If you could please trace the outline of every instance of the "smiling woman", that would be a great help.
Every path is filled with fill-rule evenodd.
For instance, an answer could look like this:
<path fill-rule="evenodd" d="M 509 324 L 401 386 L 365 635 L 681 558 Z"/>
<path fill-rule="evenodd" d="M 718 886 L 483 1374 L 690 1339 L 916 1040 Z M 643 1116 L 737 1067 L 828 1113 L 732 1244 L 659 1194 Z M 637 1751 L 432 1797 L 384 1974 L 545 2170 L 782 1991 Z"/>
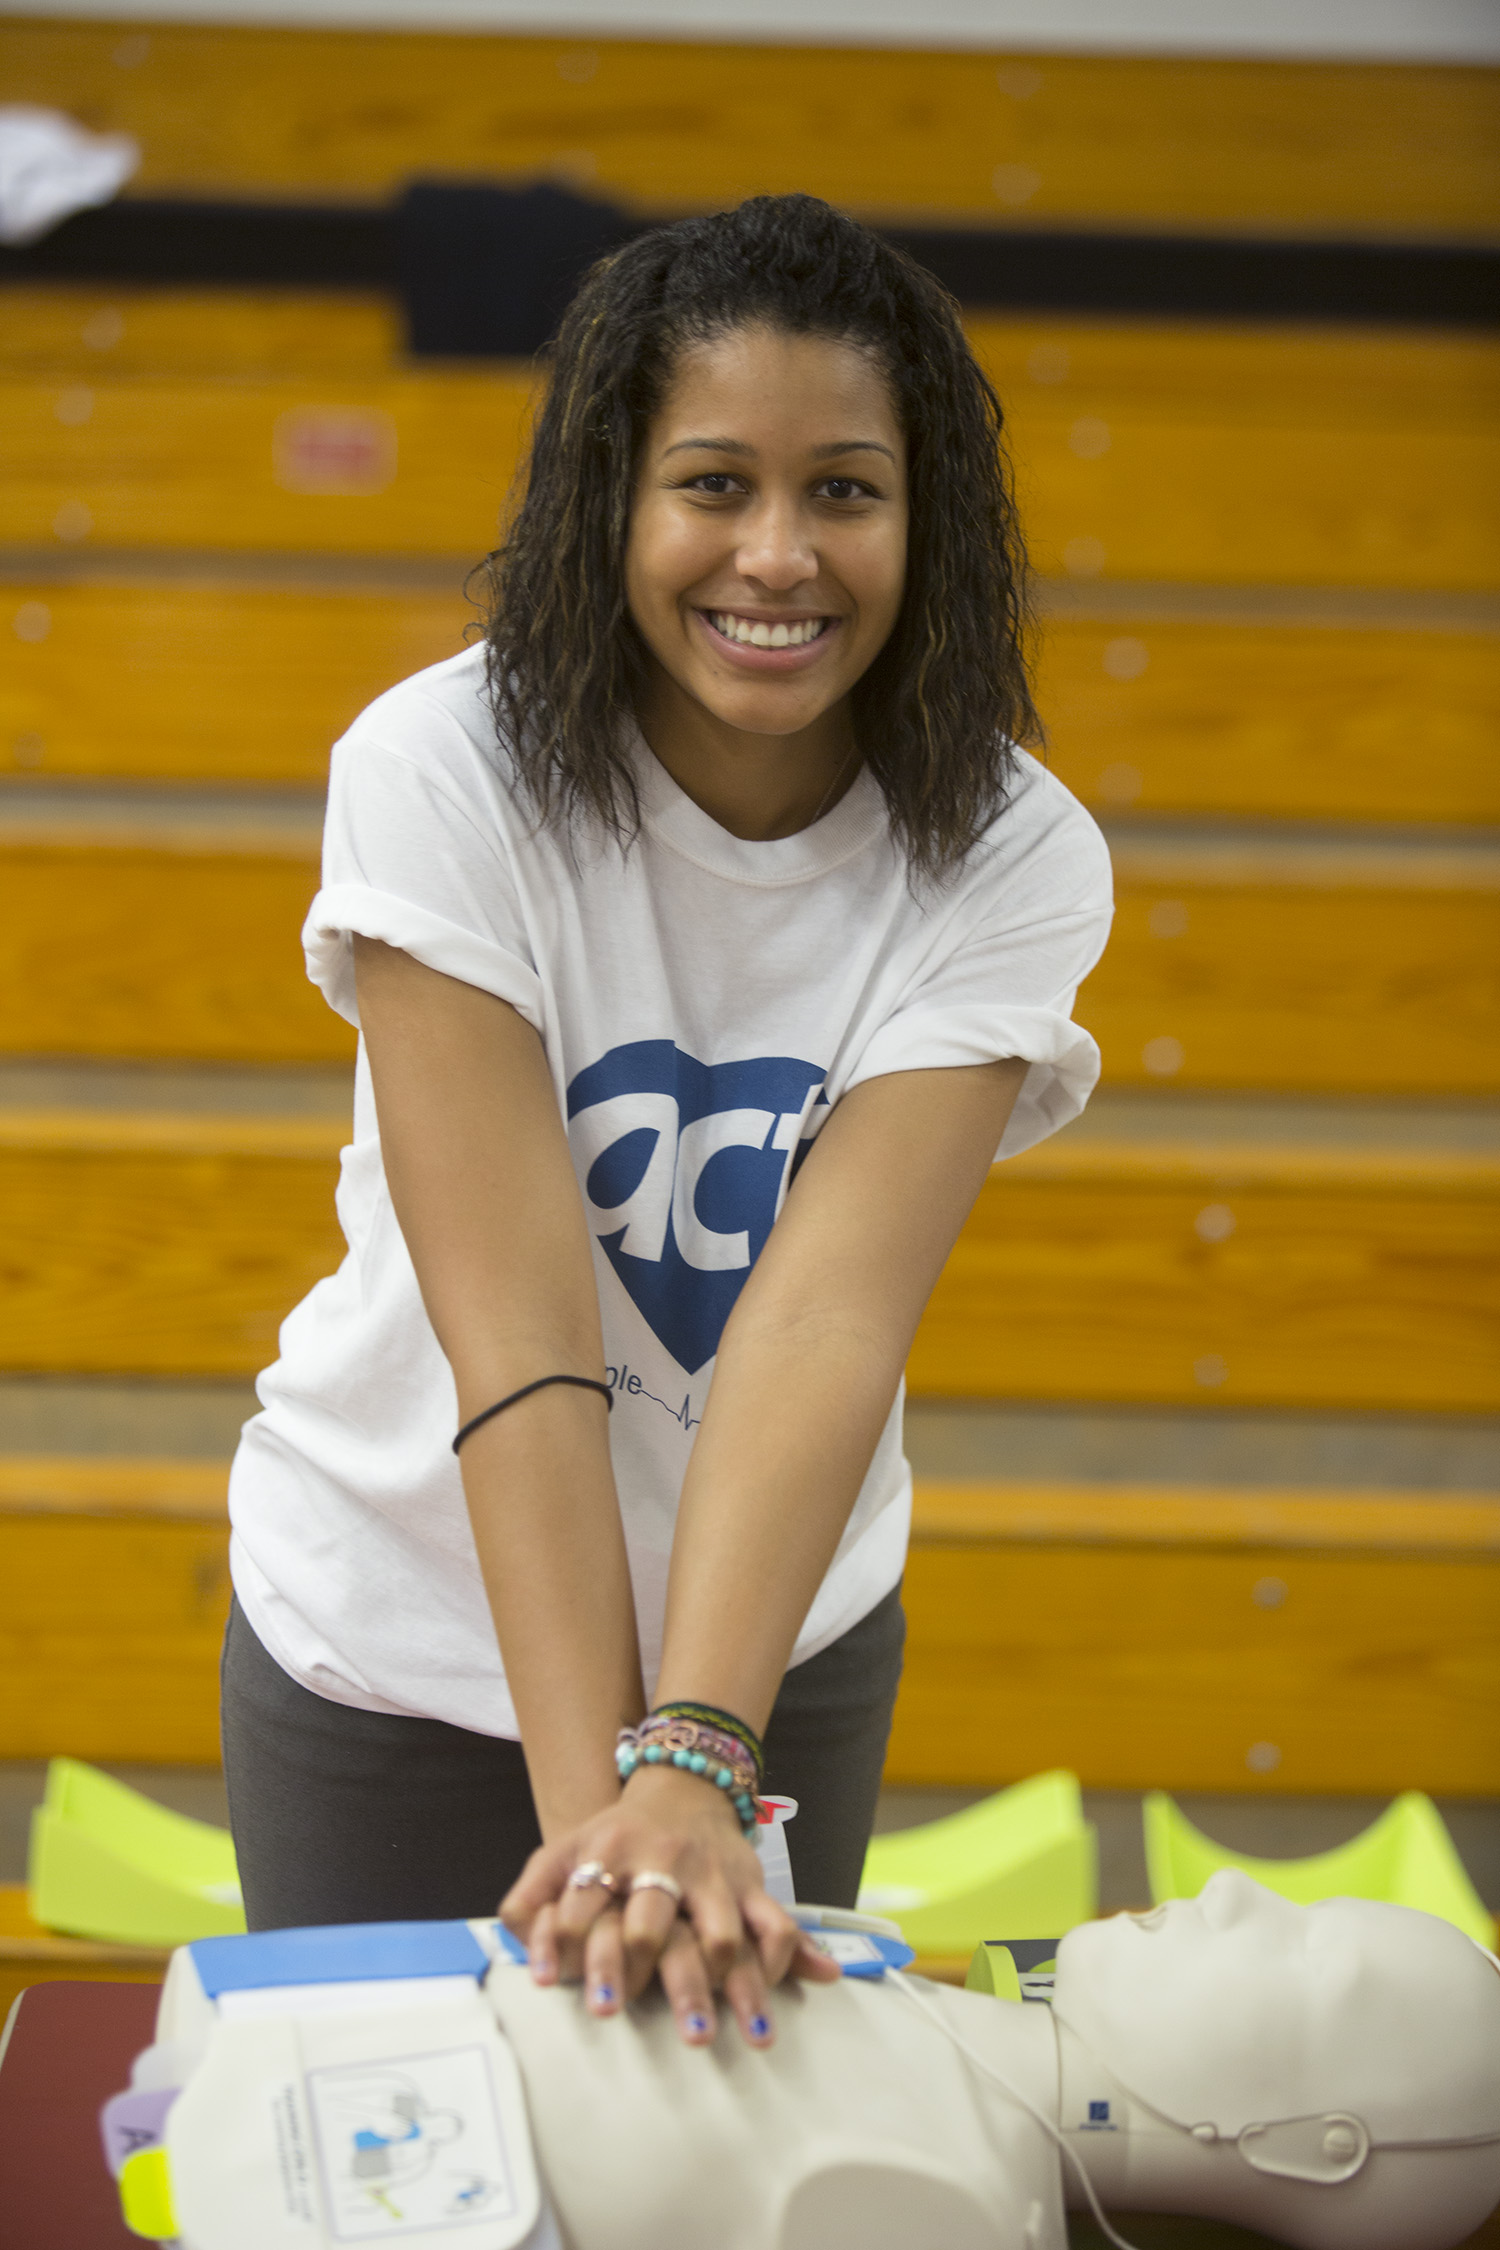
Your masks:
<path fill-rule="evenodd" d="M 590 275 L 562 327 L 524 491 L 492 572 L 489 641 L 382 696 L 335 749 L 321 890 L 305 932 L 312 978 L 362 1034 L 354 1133 L 339 1198 L 350 1258 L 291 1315 L 233 1472 L 235 1593 L 225 1668 L 225 1768 L 251 1925 L 486 1913 L 503 1897 L 539 1981 L 584 1977 L 592 2010 L 609 2015 L 659 1973 L 684 2040 L 710 2041 L 720 1993 L 753 2045 L 770 2041 L 769 1987 L 831 1972 L 766 1888 L 753 1838 L 769 1792 L 798 1801 L 787 1843 L 800 1896 L 852 1905 L 869 1835 L 899 1671 L 910 1476 L 901 1451 L 901 1371 L 924 1303 L 993 1159 L 1038 1141 L 1083 1106 L 1098 1062 L 1070 1007 L 1108 929 L 1108 858 L 1088 816 L 1017 744 L 1033 724 L 1019 642 L 1020 571 L 993 399 L 936 284 L 860 227 L 798 196 L 648 234 Z"/>
<path fill-rule="evenodd" d="M 625 557 L 629 611 L 647 651 L 638 709 L 660 760 L 680 783 L 689 771 L 702 781 L 698 801 L 732 833 L 764 839 L 794 833 L 815 821 L 853 777 L 857 753 L 850 695 L 890 637 L 904 592 L 907 539 L 906 448 L 885 376 L 871 355 L 848 343 L 754 326 L 684 350 L 645 447 Z M 735 437 L 683 435 L 699 429 L 738 431 Z M 759 752 L 747 757 L 743 737 L 755 738 Z"/>
<path fill-rule="evenodd" d="M 1024 558 L 1006 472 L 1000 406 L 967 346 L 957 307 L 923 269 L 815 199 L 789 195 L 647 234 L 593 271 L 563 323 L 516 522 L 492 566 L 491 679 L 497 713 L 539 807 L 581 807 L 626 833 L 639 813 L 627 744 L 645 694 L 683 720 L 691 704 L 760 739 L 779 738 L 806 782 L 863 767 L 878 782 L 895 835 L 919 874 L 951 871 L 974 845 L 1003 803 L 1013 747 L 1037 735 L 1023 654 Z M 800 693 L 753 698 L 749 680 L 797 676 Z M 812 656 L 791 654 L 792 629 L 813 624 Z M 707 698 L 709 649 L 721 660 Z M 746 694 L 731 693 L 736 655 Z"/>

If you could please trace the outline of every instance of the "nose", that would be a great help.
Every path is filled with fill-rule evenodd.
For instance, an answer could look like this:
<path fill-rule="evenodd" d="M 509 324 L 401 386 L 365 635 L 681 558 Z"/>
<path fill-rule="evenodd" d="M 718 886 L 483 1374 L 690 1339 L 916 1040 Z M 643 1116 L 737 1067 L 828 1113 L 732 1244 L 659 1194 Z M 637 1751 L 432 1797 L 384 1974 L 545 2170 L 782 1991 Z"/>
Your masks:
<path fill-rule="evenodd" d="M 735 560 L 739 574 L 770 592 L 783 594 L 817 576 L 818 560 L 803 511 L 790 496 L 766 495 L 744 524 Z"/>

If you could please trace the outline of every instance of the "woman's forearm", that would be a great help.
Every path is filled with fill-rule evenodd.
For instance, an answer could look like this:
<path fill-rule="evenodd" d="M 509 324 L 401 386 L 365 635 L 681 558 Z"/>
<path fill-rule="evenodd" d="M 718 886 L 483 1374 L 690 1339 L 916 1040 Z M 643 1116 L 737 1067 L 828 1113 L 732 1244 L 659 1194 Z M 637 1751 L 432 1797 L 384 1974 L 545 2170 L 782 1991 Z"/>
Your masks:
<path fill-rule="evenodd" d="M 718 1704 L 763 1731 L 799 1631 L 839 1543 L 891 1405 L 905 1356 L 898 1340 L 841 1322 L 836 1314 L 794 1325 L 778 1321 L 773 1303 L 766 1318 L 743 1322 L 716 1368 L 710 1409 L 700 1429 L 675 1534 L 659 1700 L 694 1698 Z"/>
<path fill-rule="evenodd" d="M 505 1003 L 372 941 L 357 940 L 359 1002 L 391 1196 L 433 1326 L 453 1371 L 460 1424 L 525 1384 L 555 1372 L 602 1379 L 603 1341 L 587 1231 L 556 1098 L 538 1035 Z M 618 1791 L 612 1756 L 615 1732 L 639 1714 L 641 1691 L 632 1594 L 609 1450 L 605 1401 L 594 1392 L 555 1385 L 524 1399 L 468 1437 L 460 1457 L 473 1532 L 544 1831 L 557 1832 L 595 1812 Z"/>
<path fill-rule="evenodd" d="M 689 1697 L 715 1702 L 763 1728 L 801 1626 L 841 1538 L 893 1401 L 917 1321 L 987 1172 L 1025 1075 L 1024 1063 L 1003 1063 L 901 1074 L 862 1085 L 838 1105 L 801 1173 L 727 1325 L 682 1498 L 673 1551 L 659 1700 Z"/>
<path fill-rule="evenodd" d="M 607 1409 L 598 1394 L 557 1386 L 536 1394 L 474 1434 L 464 1446 L 463 1462 L 470 1517 L 544 1836 L 552 1837 L 578 1825 L 618 1793 L 612 1753 L 617 1730 L 641 1716 L 642 1691 L 633 1602 L 620 1515 L 602 1432 Z"/>

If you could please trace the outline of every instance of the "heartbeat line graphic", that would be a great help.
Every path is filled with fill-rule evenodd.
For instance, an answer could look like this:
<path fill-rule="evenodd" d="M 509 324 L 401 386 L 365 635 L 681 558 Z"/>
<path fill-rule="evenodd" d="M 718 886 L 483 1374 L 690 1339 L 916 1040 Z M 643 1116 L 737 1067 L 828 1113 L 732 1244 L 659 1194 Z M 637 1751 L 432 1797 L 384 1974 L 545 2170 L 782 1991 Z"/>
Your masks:
<path fill-rule="evenodd" d="M 647 1398 L 658 1405 L 686 1430 L 692 1430 L 700 1425 L 701 1417 L 692 1416 L 690 1395 L 685 1393 L 680 1406 L 674 1406 L 645 1387 L 640 1377 L 623 1364 L 619 1369 L 605 1368 L 611 1391 L 619 1395 Z"/>

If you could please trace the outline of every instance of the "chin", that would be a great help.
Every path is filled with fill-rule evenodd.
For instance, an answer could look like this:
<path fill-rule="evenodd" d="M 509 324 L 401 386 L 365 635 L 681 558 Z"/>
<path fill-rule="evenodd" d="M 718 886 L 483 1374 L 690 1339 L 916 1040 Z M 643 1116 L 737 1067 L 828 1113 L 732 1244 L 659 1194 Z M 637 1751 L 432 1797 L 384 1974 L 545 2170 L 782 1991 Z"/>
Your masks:
<path fill-rule="evenodd" d="M 1246 2200 L 1257 2205 L 1253 2216 L 1234 2215 L 1241 2225 L 1260 2225 L 1276 2240 L 1300 2250 L 1452 2250 L 1468 2241 L 1500 2201 L 1500 2155 L 1492 2148 L 1374 2151 L 1364 2173 L 1338 2187 L 1278 2185 L 1282 2194 L 1260 2195 Z"/>
<path fill-rule="evenodd" d="M 722 724 L 743 733 L 780 737 L 796 734 L 817 722 L 829 707 L 829 702 L 819 697 L 815 702 L 798 699 L 795 705 L 784 695 L 767 695 L 763 691 L 752 694 L 700 694 L 696 699 Z"/>

